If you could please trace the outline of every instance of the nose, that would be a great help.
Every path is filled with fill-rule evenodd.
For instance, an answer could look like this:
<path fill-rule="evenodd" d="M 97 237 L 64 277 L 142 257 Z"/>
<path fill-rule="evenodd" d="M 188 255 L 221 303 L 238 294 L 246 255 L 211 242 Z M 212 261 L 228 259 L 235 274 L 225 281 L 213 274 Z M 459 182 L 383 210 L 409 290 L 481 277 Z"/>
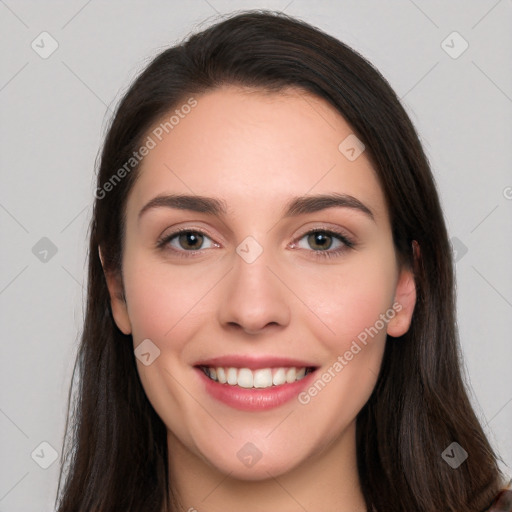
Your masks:
<path fill-rule="evenodd" d="M 234 330 L 241 330 L 247 334 L 257 335 L 271 329 L 284 328 L 290 322 L 290 292 L 283 283 L 287 280 L 276 276 L 280 274 L 278 267 L 266 256 L 265 252 L 255 261 L 248 263 L 236 254 L 234 266 L 223 281 L 223 288 L 218 313 L 219 322 L 224 328 Z"/>

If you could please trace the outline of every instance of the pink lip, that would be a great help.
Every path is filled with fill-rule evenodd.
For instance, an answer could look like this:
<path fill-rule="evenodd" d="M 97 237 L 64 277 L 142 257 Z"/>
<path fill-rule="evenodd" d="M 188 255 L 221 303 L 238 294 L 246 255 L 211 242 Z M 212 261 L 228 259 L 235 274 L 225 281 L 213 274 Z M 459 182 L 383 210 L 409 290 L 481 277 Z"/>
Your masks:
<path fill-rule="evenodd" d="M 227 356 L 223 356 L 202 360 L 194 363 L 194 366 L 217 367 L 226 367 L 247 368 L 254 370 L 261 368 L 288 367 L 294 367 L 298 368 L 307 367 L 316 367 L 312 363 L 301 360 L 289 358 L 272 356 L 252 356 L 231 355 Z"/>
<path fill-rule="evenodd" d="M 207 393 L 216 400 L 220 401 L 229 406 L 239 410 L 248 411 L 261 411 L 271 409 L 282 405 L 288 402 L 294 398 L 304 389 L 309 386 L 316 373 L 313 371 L 300 380 L 294 382 L 262 389 L 254 388 L 247 389 L 227 384 L 222 384 L 207 377 L 203 371 L 199 368 L 195 369 L 204 386 Z M 288 365 L 281 362 L 279 366 L 296 366 L 294 365 Z M 271 367 L 258 364 L 256 367 Z M 301 363 L 297 367 L 308 366 Z M 225 366 L 239 366 L 231 364 Z M 224 366 L 224 364 L 220 364 L 217 366 Z M 209 364 L 201 366 L 211 366 Z"/>

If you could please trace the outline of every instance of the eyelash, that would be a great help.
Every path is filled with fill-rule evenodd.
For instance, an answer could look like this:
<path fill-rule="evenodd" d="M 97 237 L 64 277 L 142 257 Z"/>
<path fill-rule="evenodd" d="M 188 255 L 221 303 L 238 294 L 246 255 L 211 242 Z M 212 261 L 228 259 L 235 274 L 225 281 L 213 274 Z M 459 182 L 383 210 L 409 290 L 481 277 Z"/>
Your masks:
<path fill-rule="evenodd" d="M 334 250 L 312 250 L 318 258 L 330 258 L 337 257 L 348 250 L 353 249 L 356 245 L 354 241 L 349 238 L 345 235 L 335 231 L 320 228 L 316 228 L 302 234 L 296 241 L 300 241 L 306 236 L 317 233 L 321 233 L 335 238 L 344 244 L 342 247 Z M 156 245 L 159 250 L 168 250 L 167 244 L 182 233 L 189 233 L 200 234 L 211 238 L 205 231 L 193 229 L 185 228 L 176 231 L 158 240 Z M 193 257 L 202 250 L 192 251 L 180 251 L 173 249 L 169 249 L 180 257 Z"/>

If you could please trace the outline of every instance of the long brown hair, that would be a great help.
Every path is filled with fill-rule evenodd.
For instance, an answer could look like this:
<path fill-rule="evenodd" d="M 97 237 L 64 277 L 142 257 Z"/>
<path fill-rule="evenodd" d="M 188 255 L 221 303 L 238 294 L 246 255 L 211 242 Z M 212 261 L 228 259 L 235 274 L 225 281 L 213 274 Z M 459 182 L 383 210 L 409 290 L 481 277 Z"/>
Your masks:
<path fill-rule="evenodd" d="M 97 250 L 101 247 L 106 272 L 121 273 L 126 199 L 137 177 L 137 166 L 125 167 L 156 121 L 191 97 L 229 83 L 277 93 L 291 86 L 321 97 L 338 110 L 366 146 L 386 197 L 396 250 L 403 264 L 414 268 L 417 302 L 410 329 L 404 336 L 387 343 L 380 374 L 373 394 L 357 417 L 358 472 L 368 509 L 380 512 L 480 512 L 489 505 L 502 483 L 496 457 L 487 440 L 468 399 L 462 375 L 455 315 L 454 282 L 451 249 L 433 177 L 414 127 L 389 84 L 364 58 L 341 42 L 306 23 L 280 13 L 257 10 L 234 14 L 158 55 L 140 75 L 121 100 L 105 138 L 97 180 L 97 190 L 90 235 L 86 315 L 73 378 L 79 380 L 77 395 L 70 394 L 58 499 L 58 512 L 127 511 L 158 512 L 176 510 L 169 485 L 166 428 L 146 397 L 137 372 L 131 336 L 122 335 L 113 321 L 106 281 Z M 470 455 L 456 470 L 443 460 L 442 452 L 454 441 Z M 419 245 L 419 258 L 413 258 L 413 240 Z"/>

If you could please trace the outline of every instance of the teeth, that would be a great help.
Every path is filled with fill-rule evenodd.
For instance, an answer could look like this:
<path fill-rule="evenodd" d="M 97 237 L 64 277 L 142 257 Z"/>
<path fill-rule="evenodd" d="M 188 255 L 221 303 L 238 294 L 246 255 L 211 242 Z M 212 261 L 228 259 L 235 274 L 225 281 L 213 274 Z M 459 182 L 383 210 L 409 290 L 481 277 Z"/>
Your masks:
<path fill-rule="evenodd" d="M 286 382 L 289 383 L 293 383 L 296 379 L 296 372 L 295 368 L 291 368 L 287 370 L 286 375 Z"/>
<path fill-rule="evenodd" d="M 272 370 L 268 368 L 266 369 L 260 369 L 255 371 L 253 375 L 253 387 L 258 388 L 266 388 L 271 386 L 273 382 L 272 377 Z"/>
<path fill-rule="evenodd" d="M 253 380 L 254 380 L 252 371 L 246 368 L 243 368 L 238 371 L 238 378 L 237 382 L 238 386 L 245 388 L 252 388 L 253 386 Z"/>
<path fill-rule="evenodd" d="M 217 381 L 223 384 L 227 382 L 227 379 L 226 374 L 224 370 L 224 368 L 221 367 L 217 368 Z"/>
<path fill-rule="evenodd" d="M 276 372 L 274 373 L 273 378 L 273 384 L 277 386 L 277 385 L 281 385 L 285 383 L 286 381 L 286 369 L 284 368 L 278 368 Z"/>
<path fill-rule="evenodd" d="M 243 388 L 268 388 L 272 386 L 279 386 L 288 383 L 292 383 L 305 377 L 312 369 L 304 367 L 300 368 L 291 367 L 269 368 L 258 369 L 253 371 L 247 368 L 237 368 L 231 367 L 227 368 L 221 367 L 202 367 L 203 371 L 209 378 L 222 384 L 227 384 L 232 386 L 236 385 Z"/>
<path fill-rule="evenodd" d="M 231 385 L 236 385 L 237 383 L 237 370 L 238 369 L 230 367 L 232 368 L 228 368 L 227 375 L 227 383 Z"/>

